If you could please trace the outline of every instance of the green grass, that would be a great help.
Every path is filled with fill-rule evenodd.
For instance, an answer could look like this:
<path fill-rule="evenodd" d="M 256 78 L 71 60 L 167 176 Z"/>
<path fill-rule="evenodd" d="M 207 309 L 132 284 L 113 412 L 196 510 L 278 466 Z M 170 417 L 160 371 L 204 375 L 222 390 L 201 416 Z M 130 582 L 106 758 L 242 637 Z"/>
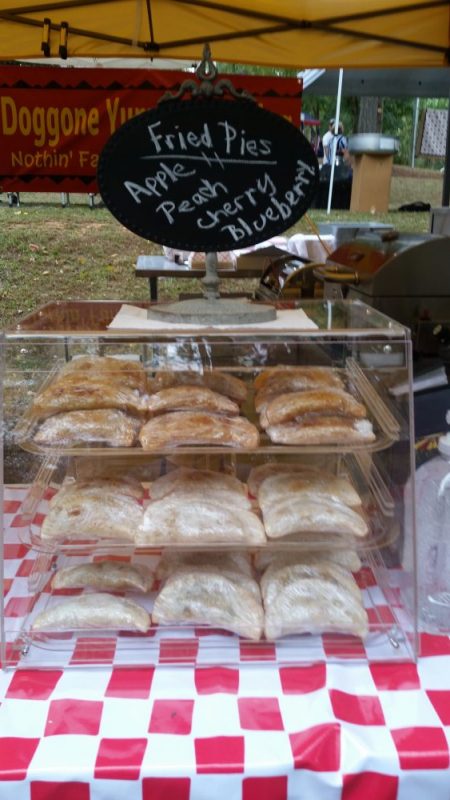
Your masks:
<path fill-rule="evenodd" d="M 390 202 L 390 206 L 393 210 L 405 203 L 416 201 L 428 202 L 433 207 L 438 207 L 442 205 L 442 199 L 443 177 L 442 173 L 429 170 L 414 170 L 407 167 L 394 166 L 393 171 L 393 177 L 391 183 Z"/>
<path fill-rule="evenodd" d="M 19 317 L 49 301 L 69 299 L 100 299 L 147 300 L 149 296 L 147 280 L 134 277 L 135 262 L 140 254 L 157 254 L 163 251 L 159 245 L 143 240 L 126 229 L 100 204 L 91 210 L 86 197 L 79 195 L 70 196 L 70 206 L 64 208 L 59 201 L 59 195 L 22 194 L 20 208 L 8 206 L 5 195 L 0 195 L 0 326 L 5 328 Z M 326 211 L 312 210 L 309 215 L 313 223 L 341 221 L 350 222 L 373 220 L 394 225 L 399 231 L 426 232 L 429 226 L 429 213 L 403 213 L 395 210 L 400 204 L 420 200 L 435 206 L 441 206 L 442 176 L 430 176 L 417 171 L 413 176 L 400 174 L 392 177 L 390 213 L 375 216 L 333 210 L 328 217 Z M 200 282 L 195 280 L 166 279 L 160 282 L 160 299 L 175 299 L 180 292 L 186 293 L 200 291 Z M 221 284 L 223 292 L 251 291 L 256 282 L 228 279 Z M 286 233 L 312 232 L 305 218 Z"/>

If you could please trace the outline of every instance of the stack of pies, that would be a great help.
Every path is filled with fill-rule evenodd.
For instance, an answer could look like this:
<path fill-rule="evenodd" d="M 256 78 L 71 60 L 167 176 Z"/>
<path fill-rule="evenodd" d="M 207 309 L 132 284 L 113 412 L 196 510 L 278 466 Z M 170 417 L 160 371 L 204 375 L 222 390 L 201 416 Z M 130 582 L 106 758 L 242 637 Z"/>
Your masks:
<path fill-rule="evenodd" d="M 31 419 L 38 423 L 38 429 L 34 436 L 36 442 L 43 445 L 66 446 L 76 446 L 82 444 L 101 444 L 119 447 L 134 446 L 146 409 L 146 374 L 141 364 L 130 360 L 97 356 L 84 356 L 72 360 L 61 369 L 53 381 L 34 398 L 30 413 Z"/>
<path fill-rule="evenodd" d="M 37 615 L 32 625 L 33 631 L 60 630 L 100 629 L 130 630 L 145 633 L 149 630 L 151 623 L 150 615 L 147 610 L 133 600 L 109 593 L 128 592 L 143 594 L 149 593 L 153 584 L 154 574 L 146 565 L 139 563 L 133 564 L 106 558 L 101 560 L 83 563 L 57 569 L 51 581 L 51 589 L 56 592 L 87 589 L 93 591 L 56 602 Z"/>
<path fill-rule="evenodd" d="M 253 449 L 259 445 L 259 434 L 257 428 L 244 417 L 240 415 L 240 405 L 244 402 L 247 392 L 245 383 L 237 378 L 216 370 L 203 373 L 186 372 L 161 373 L 151 381 L 150 385 L 153 392 L 149 398 L 147 410 L 151 418 L 143 427 L 139 434 L 139 440 L 144 450 L 155 450 L 184 445 L 214 445 Z"/>
<path fill-rule="evenodd" d="M 344 634 L 350 634 L 364 638 L 368 632 L 368 619 L 361 592 L 350 570 L 328 554 L 305 554 L 299 555 L 275 556 L 264 571 L 260 580 L 265 616 L 264 630 L 266 638 L 270 640 L 291 634 L 307 633 L 318 634 L 329 632 Z"/>
<path fill-rule="evenodd" d="M 214 445 L 254 450 L 259 444 L 259 429 L 239 413 L 247 395 L 246 383 L 234 376 L 219 370 L 210 370 L 202 373 L 191 371 L 163 371 L 149 379 L 141 363 L 115 357 L 83 356 L 73 359 L 60 370 L 54 380 L 34 397 L 29 416 L 37 428 L 33 439 L 38 444 L 59 447 L 100 444 L 117 447 L 131 447 L 139 442 L 144 450 L 153 451 L 184 445 Z"/>
<path fill-rule="evenodd" d="M 194 499 L 196 497 L 213 501 L 223 505 L 231 504 L 233 506 L 248 510 L 251 510 L 251 503 L 248 497 L 246 484 L 241 481 L 233 475 L 223 472 L 215 471 L 208 469 L 200 469 L 183 467 L 172 470 L 151 483 L 149 489 L 151 500 L 161 500 L 171 494 L 184 495 L 188 498 Z"/>
<path fill-rule="evenodd" d="M 232 554 L 225 552 L 217 553 L 211 554 L 187 554 L 179 553 L 164 563 L 163 572 L 166 576 L 165 583 L 156 597 L 152 613 L 152 621 L 157 624 L 205 624 L 231 631 L 241 636 L 255 640 L 261 639 L 264 625 L 264 616 L 259 585 L 252 576 L 250 564 L 246 557 L 237 558 Z"/>
<path fill-rule="evenodd" d="M 266 533 L 269 540 L 287 537 L 287 541 L 295 541 L 302 548 L 286 552 L 262 551 L 255 557 L 255 566 L 262 574 L 260 582 L 265 615 L 265 635 L 267 639 L 275 639 L 289 634 L 333 632 L 367 636 L 368 622 L 360 590 L 352 574 L 360 569 L 361 563 L 354 543 L 367 535 L 368 529 L 360 498 L 348 477 L 312 469 L 300 464 L 274 463 L 261 464 L 251 470 L 248 477 L 248 487 L 261 509 Z"/>
<path fill-rule="evenodd" d="M 299 467 L 296 472 L 290 464 L 290 471 L 276 464 L 257 467 L 249 473 L 249 485 L 254 493 L 262 514 L 266 535 L 270 540 L 290 536 L 312 542 L 320 535 L 321 543 L 328 538 L 336 545 L 343 539 L 350 541 L 355 537 L 360 539 L 368 534 L 368 525 L 363 513 L 360 497 L 347 477 L 334 475 L 330 473 L 314 471 Z"/>
<path fill-rule="evenodd" d="M 263 526 L 257 514 L 252 511 L 245 487 L 238 479 L 225 473 L 181 468 L 153 482 L 150 486 L 150 502 L 144 512 L 142 523 L 137 532 L 136 545 L 195 544 L 227 544 L 231 543 L 250 544 L 264 544 L 266 540 Z"/>
<path fill-rule="evenodd" d="M 195 386 L 204 386 L 228 398 L 236 403 L 240 406 L 245 402 L 247 395 L 247 386 L 242 380 L 228 373 L 215 369 L 200 372 L 192 370 L 166 371 L 160 371 L 149 381 L 149 391 L 156 393 L 163 389 L 169 388 L 182 385 Z"/>
<path fill-rule="evenodd" d="M 276 443 L 298 445 L 338 444 L 370 442 L 375 439 L 372 425 L 368 419 L 365 406 L 354 398 L 346 389 L 338 372 L 332 368 L 307 366 L 266 370 L 259 374 L 255 381 L 255 409 L 259 415 L 261 427 L 265 430 L 270 440 Z"/>
<path fill-rule="evenodd" d="M 90 481 L 70 481 L 64 484 L 49 503 L 49 510 L 41 526 L 41 538 L 48 540 L 79 538 L 91 539 L 120 539 L 133 541 L 142 520 L 142 505 L 143 487 L 138 483 L 138 488 L 127 480 L 111 479 L 98 479 Z"/>
<path fill-rule="evenodd" d="M 361 592 L 350 570 L 360 563 L 331 550 L 327 552 L 307 553 L 264 554 L 263 559 L 255 563 L 260 575 L 259 583 L 255 578 L 248 557 L 219 551 L 213 554 L 177 552 L 162 557 L 157 573 L 165 582 L 156 597 L 151 620 L 157 624 L 206 624 L 232 631 L 247 638 L 258 640 L 264 634 L 266 639 L 271 640 L 295 633 L 308 633 L 319 634 L 327 632 L 350 634 L 364 638 L 368 631 L 368 621 Z"/>

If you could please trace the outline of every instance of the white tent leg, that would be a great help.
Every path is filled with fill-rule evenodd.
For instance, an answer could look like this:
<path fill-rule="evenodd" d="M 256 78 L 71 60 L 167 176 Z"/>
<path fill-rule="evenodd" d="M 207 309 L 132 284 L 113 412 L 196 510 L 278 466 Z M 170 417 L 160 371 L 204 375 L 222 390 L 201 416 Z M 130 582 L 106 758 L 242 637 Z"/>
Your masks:
<path fill-rule="evenodd" d="M 417 133 L 418 126 L 419 110 L 420 99 L 418 97 L 415 99 L 414 108 L 413 131 L 412 139 L 411 160 L 411 167 L 414 168 L 415 164 L 415 153 Z"/>
<path fill-rule="evenodd" d="M 332 142 L 332 148 L 331 169 L 329 187 L 327 209 L 327 214 L 330 214 L 331 207 L 334 178 L 336 155 L 337 136 L 339 128 L 340 111 L 342 91 L 343 69 L 339 69 L 339 73 L 335 117 L 335 135 Z"/>

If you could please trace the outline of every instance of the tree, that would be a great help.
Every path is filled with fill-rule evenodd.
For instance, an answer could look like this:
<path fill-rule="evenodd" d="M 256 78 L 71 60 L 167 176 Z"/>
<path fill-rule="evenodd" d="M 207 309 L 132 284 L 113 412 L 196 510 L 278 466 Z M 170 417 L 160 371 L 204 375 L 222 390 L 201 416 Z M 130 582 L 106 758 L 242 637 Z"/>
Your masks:
<path fill-rule="evenodd" d="M 380 133 L 382 125 L 382 102 L 379 97 L 362 96 L 360 99 L 357 129 L 357 133 Z"/>

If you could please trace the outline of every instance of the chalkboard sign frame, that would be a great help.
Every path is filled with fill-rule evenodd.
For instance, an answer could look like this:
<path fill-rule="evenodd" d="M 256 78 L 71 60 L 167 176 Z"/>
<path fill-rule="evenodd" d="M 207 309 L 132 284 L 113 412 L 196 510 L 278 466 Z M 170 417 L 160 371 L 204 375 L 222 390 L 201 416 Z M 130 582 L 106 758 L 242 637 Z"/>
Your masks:
<path fill-rule="evenodd" d="M 100 155 L 97 177 L 102 198 L 108 209 L 127 228 L 145 239 L 180 250 L 207 252 L 225 251 L 249 247 L 283 232 L 297 222 L 309 208 L 318 187 L 319 167 L 314 151 L 301 131 L 284 118 L 245 99 L 233 100 L 201 97 L 196 99 L 169 101 L 134 117 L 119 128 L 107 142 Z"/>

